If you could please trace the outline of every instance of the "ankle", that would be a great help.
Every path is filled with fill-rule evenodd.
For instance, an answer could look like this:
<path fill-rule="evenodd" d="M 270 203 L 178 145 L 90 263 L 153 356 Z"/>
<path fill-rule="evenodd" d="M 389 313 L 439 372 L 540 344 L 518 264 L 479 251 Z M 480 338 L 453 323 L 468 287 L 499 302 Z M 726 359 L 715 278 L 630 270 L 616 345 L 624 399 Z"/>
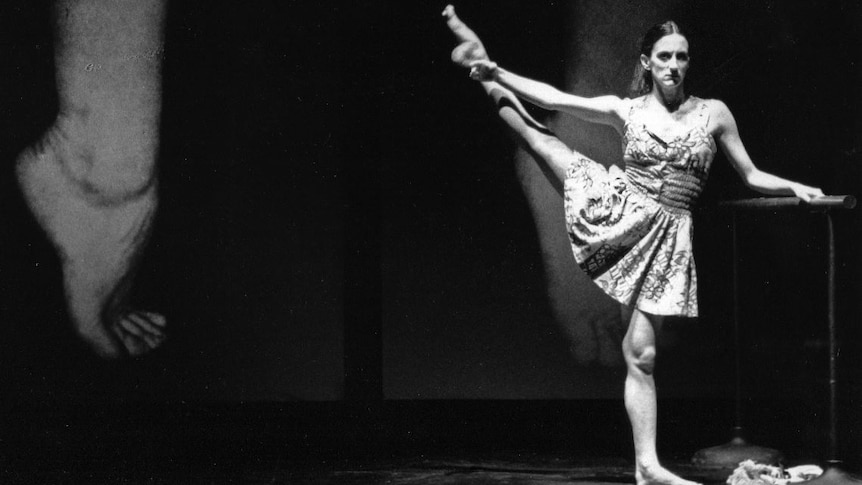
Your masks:
<path fill-rule="evenodd" d="M 657 458 L 652 458 L 648 459 L 636 459 L 636 470 L 640 473 L 644 475 L 651 475 L 655 472 L 659 470 L 663 469 Z"/>
<path fill-rule="evenodd" d="M 96 119 L 82 112 L 70 114 L 60 114 L 54 124 L 45 135 L 42 142 L 43 150 L 51 152 L 55 162 L 61 165 L 68 179 L 87 195 L 103 203 L 121 202 L 142 194 L 155 184 L 155 165 L 158 146 L 158 127 L 154 124 L 147 126 L 128 125 L 120 129 L 108 128 L 110 120 Z M 133 137 L 127 136 L 133 130 L 149 133 L 142 142 L 138 135 L 135 142 L 128 142 Z"/>

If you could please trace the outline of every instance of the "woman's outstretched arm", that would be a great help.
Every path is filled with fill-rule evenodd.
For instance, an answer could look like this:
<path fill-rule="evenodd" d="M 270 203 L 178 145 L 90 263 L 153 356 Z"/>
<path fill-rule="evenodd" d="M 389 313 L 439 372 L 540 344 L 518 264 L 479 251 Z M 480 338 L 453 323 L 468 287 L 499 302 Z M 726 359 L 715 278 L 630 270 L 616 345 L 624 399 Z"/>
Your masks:
<path fill-rule="evenodd" d="M 476 59 L 470 63 L 472 78 L 481 81 L 493 81 L 510 90 L 520 98 L 544 109 L 568 113 L 586 121 L 594 122 L 612 126 L 621 134 L 627 113 L 628 104 L 625 100 L 612 95 L 587 98 L 566 93 L 550 85 L 515 74 L 500 67 L 495 63 L 487 59 Z"/>
<path fill-rule="evenodd" d="M 756 191 L 770 195 L 793 195 L 807 202 L 816 197 L 825 195 L 820 189 L 785 179 L 762 171 L 755 166 L 748 154 L 740 138 L 737 125 L 731 112 L 723 102 L 716 100 L 713 102 L 712 116 L 717 124 L 717 141 L 725 154 L 748 187 Z"/>

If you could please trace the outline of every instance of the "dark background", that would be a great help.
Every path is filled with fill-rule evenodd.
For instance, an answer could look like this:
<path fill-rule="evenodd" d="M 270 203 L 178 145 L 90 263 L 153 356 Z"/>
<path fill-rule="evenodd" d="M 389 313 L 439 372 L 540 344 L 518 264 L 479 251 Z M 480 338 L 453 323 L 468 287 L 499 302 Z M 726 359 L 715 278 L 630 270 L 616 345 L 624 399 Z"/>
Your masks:
<path fill-rule="evenodd" d="M 66 319 L 57 259 L 14 187 L 14 157 L 49 125 L 54 114 L 49 8 L 43 2 L 5 2 L 0 17 L 3 166 L 0 227 L 0 357 L 7 440 L 40 440 L 60 449 L 90 441 L 132 443 L 128 436 L 143 433 L 154 450 L 161 447 L 160 430 L 171 429 L 178 444 L 205 436 L 253 447 L 291 442 L 310 453 L 361 442 L 363 450 L 492 444 L 629 454 L 617 343 L 585 358 L 563 324 L 553 319 L 539 237 L 511 144 L 480 89 L 447 60 L 453 43 L 439 16 L 444 3 L 408 2 L 312 6 L 305 2 L 172 2 L 166 36 L 159 213 L 136 289 L 138 302 L 167 314 L 172 331 L 165 348 L 142 360 L 100 363 L 77 343 Z M 511 70 L 586 94 L 624 94 L 639 35 L 652 23 L 672 17 L 687 27 L 692 47 L 691 93 L 724 100 L 736 116 L 747 149 L 761 169 L 823 187 L 825 193 L 857 193 L 860 182 L 858 7 L 851 2 L 678 2 L 667 0 L 640 7 L 629 2 L 460 2 L 458 13 L 478 31 L 496 60 Z M 759 441 L 822 458 L 825 440 L 826 398 L 824 232 L 822 216 L 799 212 L 746 215 L 740 219 L 740 257 L 746 403 Z M 732 422 L 733 366 L 729 216 L 713 209 L 718 200 L 751 195 L 719 155 L 696 222 L 702 317 L 670 322 L 659 366 L 663 446 L 683 453 L 724 440 Z M 843 344 L 841 409 L 843 456 L 859 459 L 859 329 L 859 214 L 836 214 L 839 267 L 839 322 Z M 612 164 L 617 141 L 602 131 L 585 132 L 595 158 Z M 615 320 L 614 306 L 591 292 L 596 310 Z M 103 440 L 89 440 L 92 421 L 102 422 Z M 623 330 L 617 321 L 604 342 L 614 342 Z M 599 434 L 594 450 L 578 438 Z"/>

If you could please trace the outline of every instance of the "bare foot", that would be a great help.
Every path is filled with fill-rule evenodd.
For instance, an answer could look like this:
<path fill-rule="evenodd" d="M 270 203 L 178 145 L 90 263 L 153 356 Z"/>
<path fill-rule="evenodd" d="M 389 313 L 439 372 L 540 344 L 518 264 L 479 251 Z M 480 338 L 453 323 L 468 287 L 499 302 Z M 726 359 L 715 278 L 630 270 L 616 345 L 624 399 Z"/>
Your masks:
<path fill-rule="evenodd" d="M 458 18 L 452 5 L 447 5 L 441 15 L 446 19 L 447 25 L 456 37 L 458 45 L 452 52 L 451 57 L 453 62 L 467 68 L 473 60 L 489 59 L 487 53 L 477 35 Z"/>
<path fill-rule="evenodd" d="M 83 340 L 101 357 L 112 358 L 141 355 L 158 347 L 165 339 L 165 317 L 155 313 L 131 310 L 127 306 L 128 291 L 138 257 L 146 242 L 156 206 L 156 187 L 154 178 L 131 191 L 118 177 L 108 177 L 112 184 L 99 184 L 80 174 L 76 167 L 93 166 L 94 151 L 76 142 L 78 135 L 61 116 L 39 143 L 23 152 L 16 161 L 18 182 L 28 205 L 58 251 L 61 261 L 67 303 L 74 328 Z M 107 186 L 122 187 L 122 190 L 106 190 Z"/>
<path fill-rule="evenodd" d="M 684 479 L 674 474 L 660 465 L 656 464 L 655 466 L 638 466 L 636 472 L 636 481 L 637 485 L 702 485 L 698 483 Z"/>

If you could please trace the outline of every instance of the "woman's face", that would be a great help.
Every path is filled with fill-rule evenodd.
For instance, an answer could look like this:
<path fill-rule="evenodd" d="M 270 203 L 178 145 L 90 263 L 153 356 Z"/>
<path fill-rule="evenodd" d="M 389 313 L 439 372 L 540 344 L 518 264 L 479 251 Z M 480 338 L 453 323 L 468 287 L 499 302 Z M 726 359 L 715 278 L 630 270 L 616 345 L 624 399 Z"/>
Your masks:
<path fill-rule="evenodd" d="M 667 88 L 674 88 L 682 85 L 689 65 L 688 42 L 685 37 L 679 34 L 670 34 L 659 39 L 654 45 L 650 56 L 641 55 L 641 62 L 651 73 L 654 85 Z"/>

